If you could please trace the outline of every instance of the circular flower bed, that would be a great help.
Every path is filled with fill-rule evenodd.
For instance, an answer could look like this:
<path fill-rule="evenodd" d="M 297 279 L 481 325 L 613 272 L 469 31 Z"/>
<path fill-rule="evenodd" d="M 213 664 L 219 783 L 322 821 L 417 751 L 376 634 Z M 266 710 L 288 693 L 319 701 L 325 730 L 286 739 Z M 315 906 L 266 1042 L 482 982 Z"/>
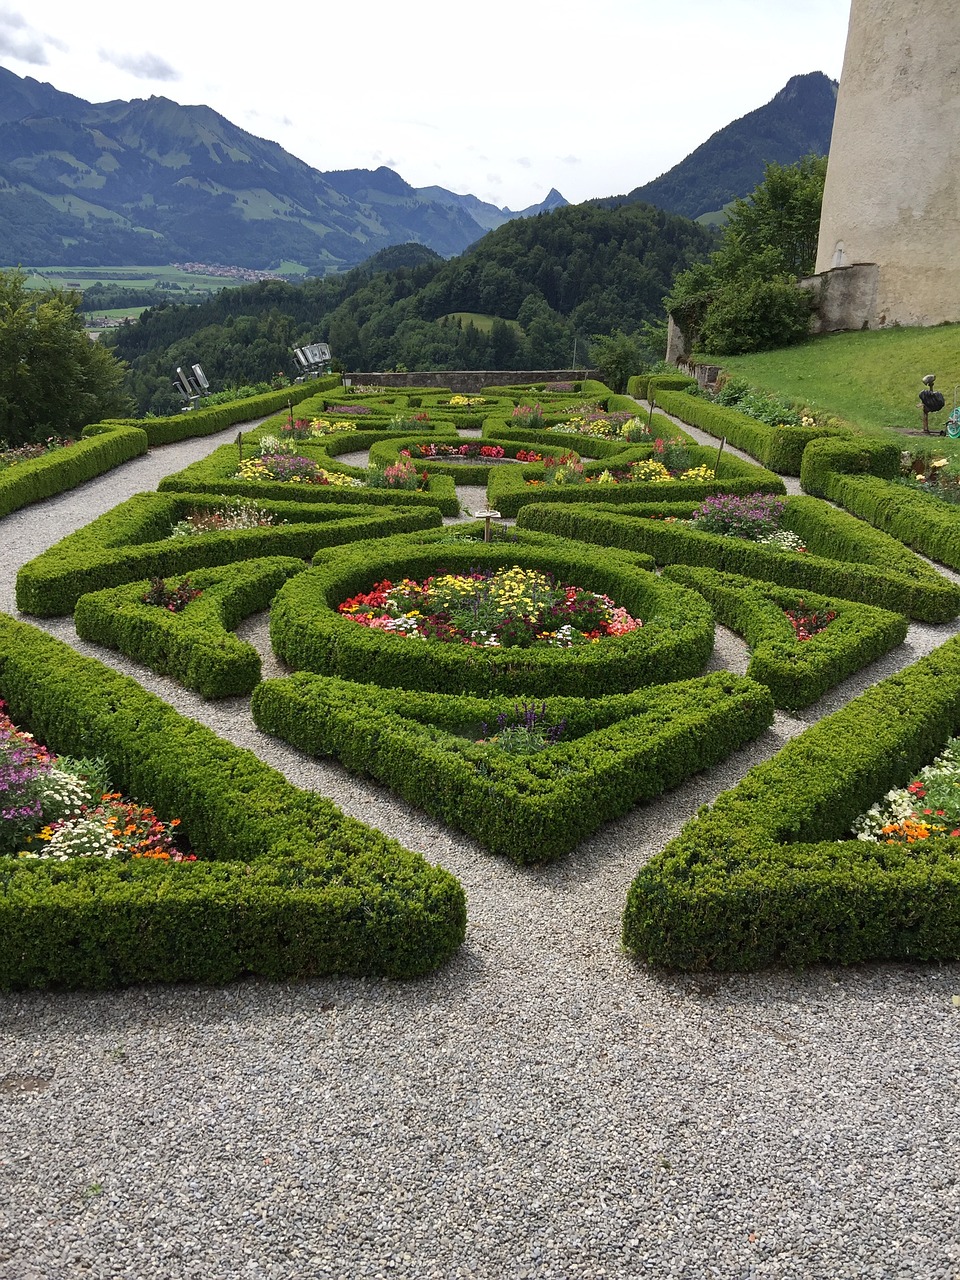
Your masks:
<path fill-rule="evenodd" d="M 276 654 L 289 666 L 366 683 L 452 693 L 600 696 L 698 675 L 713 646 L 713 615 L 703 597 L 641 568 L 630 554 L 576 546 L 541 535 L 527 535 L 514 544 L 459 544 L 415 535 L 318 553 L 317 566 L 284 584 L 271 608 L 271 636 Z"/>
<path fill-rule="evenodd" d="M 625 635 L 643 624 L 606 595 L 555 582 L 551 574 L 514 565 L 510 568 L 431 576 L 419 583 L 406 578 L 396 585 L 386 580 L 338 605 L 338 612 L 361 625 L 402 636 L 482 647 L 529 648 L 537 644 L 565 648 L 598 642 L 605 637 Z"/>

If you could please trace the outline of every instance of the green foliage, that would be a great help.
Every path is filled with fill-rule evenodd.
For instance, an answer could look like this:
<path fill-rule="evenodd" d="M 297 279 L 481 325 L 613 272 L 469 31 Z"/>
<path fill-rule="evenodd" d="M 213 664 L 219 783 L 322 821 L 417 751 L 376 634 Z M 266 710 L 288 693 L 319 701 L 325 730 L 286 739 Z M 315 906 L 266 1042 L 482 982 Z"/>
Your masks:
<path fill-rule="evenodd" d="M 601 825 L 719 761 L 767 728 L 773 718 L 768 694 L 749 680 L 723 673 L 636 692 L 595 698 L 551 697 L 547 705 L 551 723 L 566 722 L 561 742 L 525 756 L 508 753 L 495 744 L 476 742 L 482 724 L 515 710 L 510 701 L 386 689 L 302 673 L 290 678 L 265 682 L 253 694 L 253 715 L 258 726 L 313 756 L 333 755 L 352 771 L 376 778 L 414 806 L 471 835 L 489 849 L 523 864 L 553 859 L 574 848 Z"/>
<path fill-rule="evenodd" d="M 201 570 L 190 575 L 190 586 L 203 594 L 177 613 L 143 603 L 144 581 L 85 595 L 78 600 L 74 620 L 79 637 L 117 650 L 211 699 L 248 694 L 260 680 L 260 657 L 254 648 L 231 633 L 250 614 L 266 609 L 281 584 L 307 567 L 301 559 L 276 557 L 245 560 L 223 568 Z"/>
<path fill-rule="evenodd" d="M 816 499 L 789 497 L 782 526 L 800 536 L 809 549 L 807 554 L 788 553 L 743 539 L 699 532 L 663 518 L 689 519 L 696 503 L 660 503 L 626 513 L 610 505 L 530 504 L 520 511 L 517 527 L 654 556 L 658 565 L 691 563 L 799 589 L 875 605 L 926 622 L 944 622 L 960 613 L 960 589 L 891 537 Z"/>
<path fill-rule="evenodd" d="M 277 980 L 333 973 L 412 977 L 428 972 L 449 958 L 465 936 L 465 897 L 456 878 L 343 814 L 329 801 L 294 787 L 250 752 L 230 744 L 125 678 L 32 627 L 0 615 L 0 691 L 14 720 L 59 754 L 103 757 L 117 788 L 153 805 L 162 820 L 178 817 L 198 860 L 190 863 L 80 859 L 65 863 L 11 861 L 0 868 L 0 988 L 103 987 L 158 981 L 225 982 L 253 972 Z"/>
<path fill-rule="evenodd" d="M 316 569 L 290 581 L 279 591 L 271 611 L 271 637 L 275 653 L 291 667 L 363 682 L 448 693 L 531 695 L 576 694 L 587 696 L 693 676 L 701 669 L 713 646 L 712 614 L 702 599 L 639 568 L 637 559 L 535 535 L 522 535 L 519 543 L 459 544 L 445 534 L 409 535 L 315 556 Z M 505 568 L 514 565 L 551 572 L 556 579 L 608 595 L 645 625 L 625 635 L 574 648 L 476 648 L 453 644 L 425 644 L 361 626 L 336 612 L 339 604 L 383 579 L 422 578 L 439 571 L 464 573 L 476 568 Z"/>
<path fill-rule="evenodd" d="M 719 355 L 769 349 L 800 341 L 808 335 L 812 296 L 795 288 L 797 277 L 813 271 L 827 159 L 811 155 L 793 165 L 766 164 L 763 181 L 748 199 L 736 201 L 724 228 L 721 246 L 707 261 L 677 275 L 665 303 L 683 332 L 689 347 L 698 347 Z"/>
<path fill-rule="evenodd" d="M 630 377 L 640 372 L 645 364 L 643 349 L 635 337 L 628 336 L 616 328 L 609 336 L 595 338 L 591 344 L 590 355 L 592 363 L 600 373 L 604 381 L 618 394 L 625 393 Z"/>
<path fill-rule="evenodd" d="M 86 425 L 127 412 L 130 403 L 123 387 L 124 369 L 103 346 L 87 338 L 79 311 L 80 295 L 56 290 L 28 291 L 24 273 L 17 271 L 0 271 L 0 439 L 12 446 L 54 435 L 75 436 Z"/>
<path fill-rule="evenodd" d="M 954 960 L 960 957 L 960 866 L 954 840 L 932 838 L 910 846 L 880 844 L 848 839 L 853 821 L 890 788 L 905 785 L 960 728 L 960 641 L 954 638 L 907 670 L 884 681 L 788 743 L 773 759 L 752 769 L 737 786 L 724 793 L 639 873 L 630 890 L 624 920 L 624 944 L 650 963 L 681 969 L 749 970 L 777 964 L 855 963 L 867 960 Z"/>
<path fill-rule="evenodd" d="M 657 404 L 668 413 L 719 438 L 725 437 L 729 443 L 758 459 L 764 466 L 777 473 L 796 476 L 800 475 L 804 451 L 810 442 L 825 437 L 846 437 L 850 433 L 841 426 L 795 427 L 784 424 L 770 425 L 752 417 L 704 398 L 676 391 L 658 391 Z"/>
<path fill-rule="evenodd" d="M 40 458 L 19 463 L 15 466 L 0 472 L 0 518 L 26 505 L 71 489 L 147 451 L 148 445 L 146 434 L 138 428 L 105 424 L 84 428 L 84 438 L 68 447 L 55 450 Z"/>
<path fill-rule="evenodd" d="M 752 651 L 746 675 L 770 688 L 776 707 L 796 711 L 811 704 L 834 686 L 906 639 L 907 621 L 903 616 L 867 605 L 784 588 L 737 575 L 683 565 L 667 565 L 663 576 L 699 591 L 708 600 L 719 622 L 745 638 Z M 826 628 L 805 641 L 799 641 L 784 610 L 832 612 L 836 615 Z"/>
<path fill-rule="evenodd" d="M 138 494 L 66 537 L 20 568 L 16 588 L 18 609 L 39 616 L 58 616 L 71 612 L 82 594 L 151 577 L 162 577 L 264 556 L 281 555 L 307 559 L 320 548 L 407 530 L 433 528 L 442 522 L 435 508 L 403 508 L 363 504 L 352 505 L 265 501 L 261 504 L 285 524 L 175 538 L 170 536 L 173 527 L 190 509 L 217 508 L 223 501 L 215 495 L 172 492 Z"/>

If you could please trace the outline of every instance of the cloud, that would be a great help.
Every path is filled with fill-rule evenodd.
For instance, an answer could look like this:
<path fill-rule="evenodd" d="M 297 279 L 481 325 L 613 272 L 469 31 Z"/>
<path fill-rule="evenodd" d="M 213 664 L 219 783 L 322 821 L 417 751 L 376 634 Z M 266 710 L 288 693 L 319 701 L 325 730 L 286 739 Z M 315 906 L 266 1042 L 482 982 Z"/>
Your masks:
<path fill-rule="evenodd" d="M 121 54 L 102 49 L 98 51 L 101 60 L 129 73 L 139 79 L 162 81 L 171 81 L 180 79 L 180 73 L 163 59 L 152 53 L 146 53 L 139 55 Z"/>
<path fill-rule="evenodd" d="M 32 65 L 45 65 L 49 62 L 44 45 L 50 43 L 60 47 L 59 43 L 36 32 L 19 13 L 2 10 L 0 14 L 0 53 Z"/>
<path fill-rule="evenodd" d="M 528 169 L 532 167 L 532 162 L 529 157 L 517 157 L 516 163 L 521 167 Z"/>
<path fill-rule="evenodd" d="M 565 156 L 557 156 L 556 159 L 561 163 L 568 165 L 578 165 L 582 163 L 581 158 L 573 155 L 567 155 Z"/>

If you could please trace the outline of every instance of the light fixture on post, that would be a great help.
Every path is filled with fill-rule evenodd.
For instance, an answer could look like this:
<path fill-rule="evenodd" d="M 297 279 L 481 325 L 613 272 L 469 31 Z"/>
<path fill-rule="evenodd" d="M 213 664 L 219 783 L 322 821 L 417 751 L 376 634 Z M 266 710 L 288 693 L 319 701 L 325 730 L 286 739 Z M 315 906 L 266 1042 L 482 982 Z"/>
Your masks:
<path fill-rule="evenodd" d="M 301 381 L 305 378 L 315 378 L 329 372 L 332 358 L 330 347 L 325 343 L 311 343 L 293 349 L 294 358 L 302 371 L 297 381 Z"/>
<path fill-rule="evenodd" d="M 172 385 L 184 402 L 182 412 L 190 411 L 196 408 L 202 396 L 210 393 L 210 386 L 202 368 L 199 364 L 193 364 L 190 373 L 185 372 L 183 368 L 178 365 Z"/>

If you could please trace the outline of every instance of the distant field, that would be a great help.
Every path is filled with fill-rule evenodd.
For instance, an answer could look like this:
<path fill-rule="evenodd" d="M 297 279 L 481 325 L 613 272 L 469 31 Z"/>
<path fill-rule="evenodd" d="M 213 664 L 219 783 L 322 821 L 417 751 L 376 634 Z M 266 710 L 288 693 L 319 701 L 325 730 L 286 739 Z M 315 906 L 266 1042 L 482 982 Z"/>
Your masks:
<path fill-rule="evenodd" d="M 224 277 L 186 273 L 171 266 L 75 267 L 52 266 L 35 268 L 30 266 L 22 268 L 27 275 L 27 286 L 36 289 L 53 287 L 64 288 L 77 287 L 86 289 L 98 281 L 133 288 L 148 288 L 160 283 L 179 285 L 182 292 L 208 292 L 241 283 Z"/>
<path fill-rule="evenodd" d="M 901 328 L 821 336 L 794 347 L 749 356 L 701 358 L 719 363 L 728 373 L 748 379 L 753 384 L 834 414 L 872 434 L 887 434 L 892 427 L 918 427 L 922 424 L 916 402 L 924 374 L 937 374 L 937 389 L 943 392 L 947 404 L 944 413 L 931 416 L 931 428 L 942 427 L 956 399 L 960 400 L 960 323 L 929 328 Z"/>
<path fill-rule="evenodd" d="M 492 315 L 461 311 L 447 314 L 438 318 L 440 322 L 460 320 L 464 327 L 470 323 L 480 332 L 488 333 L 492 330 L 494 321 L 501 318 Z M 506 323 L 520 332 L 522 328 L 517 321 L 507 319 Z"/>
<path fill-rule="evenodd" d="M 138 317 L 147 308 L 141 307 L 125 307 L 106 309 L 98 309 L 85 313 L 88 323 L 96 320 L 102 317 L 113 318 Z"/>

